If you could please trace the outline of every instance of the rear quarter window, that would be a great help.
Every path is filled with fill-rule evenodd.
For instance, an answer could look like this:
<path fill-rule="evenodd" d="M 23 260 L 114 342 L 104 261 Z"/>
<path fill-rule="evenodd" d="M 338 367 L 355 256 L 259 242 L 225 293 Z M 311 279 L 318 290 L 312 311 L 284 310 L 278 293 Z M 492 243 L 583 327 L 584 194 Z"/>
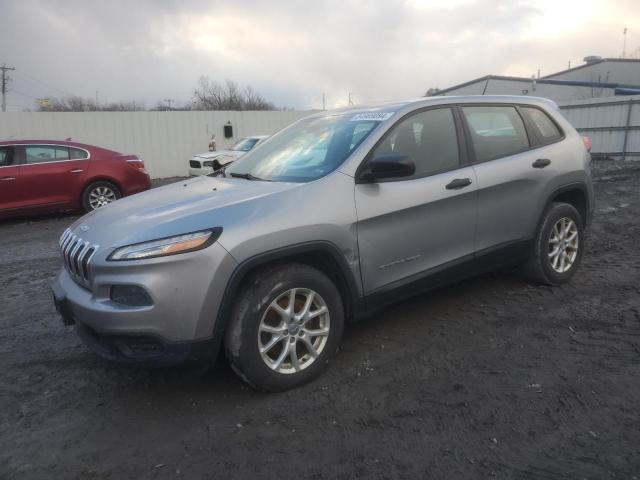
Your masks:
<path fill-rule="evenodd" d="M 546 145 L 560 140 L 563 136 L 563 134 L 553 120 L 544 112 L 538 108 L 530 107 L 522 107 L 521 110 L 523 114 L 528 120 L 530 125 L 533 130 L 539 144 Z"/>
<path fill-rule="evenodd" d="M 86 151 L 78 148 L 71 147 L 69 148 L 70 158 L 73 159 L 84 159 L 88 158 L 88 155 Z"/>

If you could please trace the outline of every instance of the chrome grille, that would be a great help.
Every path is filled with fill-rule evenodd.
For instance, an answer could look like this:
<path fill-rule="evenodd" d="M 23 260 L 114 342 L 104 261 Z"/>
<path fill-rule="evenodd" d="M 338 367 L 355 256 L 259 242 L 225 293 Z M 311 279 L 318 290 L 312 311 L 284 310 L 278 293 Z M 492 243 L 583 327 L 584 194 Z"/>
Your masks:
<path fill-rule="evenodd" d="M 79 284 L 88 288 L 90 287 L 89 272 L 89 265 L 92 258 L 98 249 L 98 246 L 82 239 L 67 229 L 61 237 L 59 242 L 65 267 L 72 278 Z"/>

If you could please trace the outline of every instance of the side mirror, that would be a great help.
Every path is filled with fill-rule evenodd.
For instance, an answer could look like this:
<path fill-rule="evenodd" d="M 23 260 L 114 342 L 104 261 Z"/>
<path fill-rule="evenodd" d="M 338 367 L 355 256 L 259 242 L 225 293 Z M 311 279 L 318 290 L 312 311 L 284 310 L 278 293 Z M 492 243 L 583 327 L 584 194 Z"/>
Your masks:
<path fill-rule="evenodd" d="M 370 182 L 381 179 L 405 177 L 415 174 L 415 164 L 409 155 L 391 153 L 377 156 L 368 161 L 363 172 L 360 174 L 359 179 L 362 182 Z"/>

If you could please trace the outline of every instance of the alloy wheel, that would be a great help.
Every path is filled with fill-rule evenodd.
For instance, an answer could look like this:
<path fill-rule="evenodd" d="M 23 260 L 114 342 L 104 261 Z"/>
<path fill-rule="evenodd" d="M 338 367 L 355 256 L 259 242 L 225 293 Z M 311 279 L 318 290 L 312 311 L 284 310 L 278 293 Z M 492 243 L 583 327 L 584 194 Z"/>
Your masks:
<path fill-rule="evenodd" d="M 89 203 L 92 209 L 96 209 L 104 206 L 116 200 L 116 194 L 114 190 L 106 186 L 99 186 L 90 191 L 89 197 Z"/>
<path fill-rule="evenodd" d="M 326 346 L 330 329 L 330 317 L 328 308 L 325 302 L 317 292 L 304 288 L 294 288 L 283 293 L 271 302 L 263 315 L 259 325 L 258 334 L 258 347 L 262 359 L 269 368 L 279 373 L 290 374 L 298 372 L 308 367 L 315 362 Z"/>
<path fill-rule="evenodd" d="M 564 217 L 557 221 L 551 230 L 548 245 L 548 255 L 551 266 L 557 273 L 565 273 L 572 267 L 578 255 L 579 241 L 579 236 L 577 224 L 570 218 Z"/>

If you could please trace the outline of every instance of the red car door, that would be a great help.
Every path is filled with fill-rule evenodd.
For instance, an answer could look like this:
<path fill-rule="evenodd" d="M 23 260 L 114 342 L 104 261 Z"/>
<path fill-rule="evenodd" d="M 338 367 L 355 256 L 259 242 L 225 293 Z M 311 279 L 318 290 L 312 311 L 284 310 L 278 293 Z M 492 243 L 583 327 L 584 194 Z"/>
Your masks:
<path fill-rule="evenodd" d="M 0 146 L 0 211 L 15 209 L 22 206 L 20 196 L 21 184 L 20 171 L 21 167 L 19 164 L 14 146 Z"/>
<path fill-rule="evenodd" d="M 48 205 L 52 206 L 71 207 L 77 206 L 79 201 L 84 179 L 86 176 L 89 164 L 86 159 L 70 159 L 70 147 L 62 145 L 36 145 L 22 145 L 22 162 L 21 175 L 23 203 L 25 207 L 36 207 Z"/>

